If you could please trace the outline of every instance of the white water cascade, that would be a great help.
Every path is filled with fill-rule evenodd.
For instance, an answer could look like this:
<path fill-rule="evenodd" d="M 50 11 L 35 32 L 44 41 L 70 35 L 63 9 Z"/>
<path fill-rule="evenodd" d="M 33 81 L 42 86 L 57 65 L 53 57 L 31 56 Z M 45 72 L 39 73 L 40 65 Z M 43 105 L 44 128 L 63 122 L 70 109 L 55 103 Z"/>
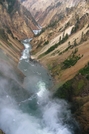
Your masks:
<path fill-rule="evenodd" d="M 55 99 L 52 97 L 52 93 L 47 88 L 51 88 L 53 83 L 51 78 L 47 71 L 38 63 L 33 61 L 29 61 L 29 52 L 31 47 L 30 46 L 27 40 L 24 41 L 25 50 L 24 50 L 18 66 L 21 71 L 23 72 L 26 77 L 24 80 L 24 85 L 23 83 L 24 89 L 22 90 L 26 90 L 26 94 L 24 93 L 24 97 L 23 101 L 22 98 L 21 94 L 18 94 L 19 90 L 18 88 L 14 94 L 13 91 L 14 90 L 8 91 L 12 88 L 11 83 L 8 79 L 10 77 L 7 72 L 9 72 L 9 68 L 6 69 L 8 70 L 3 72 L 8 76 L 6 78 L 0 77 L 0 123 L 0 127 L 5 133 L 6 134 L 78 134 L 78 126 L 76 122 L 72 117 L 71 112 L 69 108 L 69 106 L 66 101 L 59 99 Z M 30 94 L 31 92 L 31 96 L 26 98 L 26 95 Z M 0 71 L 3 71 L 3 68 L 0 68 Z M 19 101 L 17 101 L 17 98 L 19 98 Z"/>

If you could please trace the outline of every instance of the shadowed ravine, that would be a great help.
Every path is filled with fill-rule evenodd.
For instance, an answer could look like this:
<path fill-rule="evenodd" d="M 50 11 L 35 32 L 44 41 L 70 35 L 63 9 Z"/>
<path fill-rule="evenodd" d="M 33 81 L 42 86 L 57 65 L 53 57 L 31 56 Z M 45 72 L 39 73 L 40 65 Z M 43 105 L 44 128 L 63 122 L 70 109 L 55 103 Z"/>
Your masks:
<path fill-rule="evenodd" d="M 4 73 L 4 77 L 0 76 L 0 89 L 1 87 L 0 94 L 0 127 L 5 133 L 6 134 L 78 134 L 79 132 L 78 124 L 76 122 L 73 118 L 71 114 L 70 108 L 66 101 L 63 100 L 53 99 L 52 94 L 50 91 L 53 86 L 53 82 L 51 77 L 45 68 L 37 62 L 35 61 L 30 61 L 29 58 L 29 52 L 31 48 L 29 44 L 29 40 L 24 40 L 23 43 L 25 47 L 25 49 L 19 62 L 18 68 L 21 70 L 26 77 L 25 77 L 23 85 L 24 88 L 20 89 L 13 90 L 13 86 L 15 88 L 15 84 L 12 85 L 10 80 L 13 77 L 17 79 L 14 75 L 10 77 L 9 75 L 7 74 L 11 73 L 10 69 L 11 68 L 7 67 L 7 71 L 3 70 L 3 67 L 0 66 L 0 71 L 1 69 Z M 8 75 L 10 79 L 8 81 Z"/>

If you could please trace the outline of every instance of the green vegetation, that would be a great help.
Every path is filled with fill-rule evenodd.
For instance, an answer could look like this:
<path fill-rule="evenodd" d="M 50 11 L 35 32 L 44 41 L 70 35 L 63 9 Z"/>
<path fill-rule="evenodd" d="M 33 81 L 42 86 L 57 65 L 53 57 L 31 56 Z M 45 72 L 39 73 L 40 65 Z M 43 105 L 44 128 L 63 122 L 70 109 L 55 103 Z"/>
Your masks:
<path fill-rule="evenodd" d="M 56 97 L 61 98 L 68 99 L 66 100 L 72 101 L 73 97 L 76 96 L 80 96 L 84 94 L 88 91 L 89 83 L 87 80 L 89 80 L 89 62 L 84 68 L 79 71 L 79 72 L 73 79 L 69 80 L 66 82 L 60 87 L 58 89 L 55 94 Z"/>
<path fill-rule="evenodd" d="M 52 61 L 52 62 L 47 64 L 48 70 L 50 70 L 51 74 L 54 78 L 56 75 L 59 79 L 61 71 L 60 62 L 58 65 L 56 61 Z"/>
<path fill-rule="evenodd" d="M 72 28 L 71 33 L 71 34 L 76 33 L 79 28 L 80 22 L 79 24 L 80 20 L 79 22 L 79 17 L 77 17 L 75 26 Z"/>
<path fill-rule="evenodd" d="M 51 22 L 48 26 L 41 29 L 41 32 L 36 35 L 34 35 L 35 37 L 39 36 L 44 32 L 46 32 L 44 31 L 51 27 L 54 27 L 57 23 L 59 21 L 53 21 L 55 22 Z M 51 36 L 53 34 L 51 33 L 48 35 Z"/>
<path fill-rule="evenodd" d="M 77 46 L 77 43 L 75 38 L 74 42 L 74 46 Z"/>
<path fill-rule="evenodd" d="M 73 47 L 70 45 L 70 40 L 68 43 L 68 47 L 64 50 L 61 52 L 58 50 L 56 50 L 56 51 L 52 53 L 52 55 L 59 54 L 60 55 L 64 53 L 70 49 L 71 48 Z M 59 40 L 60 40 L 60 39 L 59 38 Z"/>
<path fill-rule="evenodd" d="M 46 54 L 50 53 L 51 52 L 58 47 L 59 44 L 58 43 L 56 44 L 55 45 L 50 47 L 45 53 Z"/>
<path fill-rule="evenodd" d="M 51 54 L 51 55 L 60 54 L 60 52 L 61 51 L 57 50 L 56 51 Z"/>
<path fill-rule="evenodd" d="M 0 38 L 5 39 L 3 40 L 7 41 L 8 37 L 5 33 L 4 29 L 0 29 Z"/>
<path fill-rule="evenodd" d="M 61 87 L 57 88 L 57 90 L 55 94 L 54 93 L 54 97 L 56 97 L 60 98 L 65 99 L 70 102 L 72 107 L 71 108 L 72 111 L 74 115 L 79 122 L 83 124 L 82 126 L 85 128 L 87 127 L 85 126 L 88 126 L 86 130 L 83 130 L 86 132 L 82 134 L 88 134 L 89 132 L 88 130 L 89 126 L 87 125 L 85 124 L 88 124 L 89 120 L 88 118 L 89 110 L 88 105 L 89 107 L 89 80 L 88 82 L 85 76 L 85 74 L 89 73 L 88 70 L 89 70 L 89 62 L 88 65 L 86 65 L 83 69 L 82 68 L 79 72 L 74 78 L 64 83 Z M 89 74 L 87 76 L 88 80 L 89 78 Z M 82 74 L 79 73 L 81 72 Z M 86 123 L 83 122 L 88 122 Z"/>
<path fill-rule="evenodd" d="M 80 80 L 78 84 L 78 90 L 80 90 L 84 85 L 84 81 L 82 80 Z"/>
<path fill-rule="evenodd" d="M 70 66 L 74 66 L 81 57 L 80 55 L 76 56 L 78 55 L 74 55 L 76 54 L 78 50 L 76 48 L 72 53 L 62 64 L 63 64 L 62 69 L 66 69 L 72 67 Z"/>
<path fill-rule="evenodd" d="M 68 38 L 69 37 L 67 33 L 61 40 L 61 36 L 59 39 L 59 42 L 52 46 L 45 52 L 38 57 L 39 58 L 40 58 L 45 55 L 51 52 L 57 48 L 57 47 L 65 42 L 66 42 L 66 41 Z M 43 44 L 46 45 L 50 42 L 48 41 L 47 41 Z M 69 47 L 68 48 L 69 50 Z"/>
<path fill-rule="evenodd" d="M 60 38 L 59 42 L 49 48 L 45 53 L 46 54 L 50 53 L 51 52 L 57 48 L 57 47 L 65 42 L 66 42 L 66 41 L 68 38 L 68 34 L 66 34 L 62 39 Z"/>
<path fill-rule="evenodd" d="M 45 52 L 38 57 L 40 58 L 46 55 L 47 54 L 48 54 L 53 51 L 60 45 L 65 42 L 68 38 L 68 34 L 66 34 L 65 37 L 63 33 L 63 37 L 62 40 L 60 35 L 59 42 L 52 46 Z M 76 62 L 82 57 L 78 56 L 74 56 L 78 51 L 77 47 L 72 53 L 71 56 L 73 57 L 69 57 L 71 58 L 67 60 L 63 63 L 66 64 L 63 66 L 68 66 L 68 68 L 76 64 Z M 52 53 L 52 55 L 59 54 L 60 55 L 67 51 L 71 48 L 72 50 L 73 46 L 77 46 L 76 39 L 74 41 L 74 45 L 71 45 L 69 40 L 68 45 L 68 46 L 65 50 L 61 52 L 58 50 L 56 50 L 56 51 Z M 47 41 L 43 44 L 46 45 L 50 42 L 48 41 Z"/>
<path fill-rule="evenodd" d="M 43 57 L 44 55 L 45 57 L 45 53 L 44 53 L 40 55 L 39 54 L 38 59 L 39 59 Z"/>
<path fill-rule="evenodd" d="M 89 62 L 84 68 L 79 71 L 80 74 L 81 72 L 81 75 L 85 76 L 89 81 Z"/>
<path fill-rule="evenodd" d="M 81 37 L 81 41 L 85 40 L 84 39 L 84 33 L 82 31 Z"/>
<path fill-rule="evenodd" d="M 0 45 L 1 46 L 2 46 L 1 42 Z"/>
<path fill-rule="evenodd" d="M 70 68 L 70 67 L 75 65 L 80 58 L 79 56 L 73 56 L 75 57 L 71 57 L 67 59 L 63 62 L 63 69 L 65 69 Z"/>
<path fill-rule="evenodd" d="M 89 75 L 86 76 L 87 80 L 89 80 Z"/>
<path fill-rule="evenodd" d="M 48 41 L 49 40 L 45 41 L 44 45 L 46 45 L 50 42 Z"/>
<path fill-rule="evenodd" d="M 41 43 L 40 42 L 37 46 L 37 49 L 41 47 Z"/>
<path fill-rule="evenodd" d="M 81 35 L 80 44 L 84 42 L 85 40 L 86 42 L 89 36 L 89 31 L 88 31 L 84 34 L 82 31 Z"/>
<path fill-rule="evenodd" d="M 44 42 L 41 40 L 37 42 L 39 43 L 38 44 L 36 48 L 37 48 L 37 49 L 41 47 L 41 44 Z"/>
<path fill-rule="evenodd" d="M 63 32 L 70 26 L 70 22 L 68 22 L 64 25 L 66 26 L 61 27 L 59 30 L 59 32 Z"/>
<path fill-rule="evenodd" d="M 79 27 L 80 26 L 76 25 L 72 28 L 71 33 L 71 34 L 76 33 Z"/>
<path fill-rule="evenodd" d="M 72 101 L 73 97 L 76 96 L 80 95 L 84 92 L 84 88 L 86 85 L 86 80 L 85 82 L 81 76 L 81 79 L 79 80 L 77 80 L 76 77 L 80 77 L 78 75 L 76 76 L 72 79 L 66 82 L 60 87 L 59 87 L 54 96 L 58 97 L 59 98 L 67 99 L 68 101 Z"/>
<path fill-rule="evenodd" d="M 88 23 L 87 28 L 89 28 L 89 24 Z"/>
<path fill-rule="evenodd" d="M 71 42 L 68 42 L 68 46 L 64 51 L 59 53 L 59 55 L 67 51 L 71 48 L 71 45 L 69 43 Z"/>
<path fill-rule="evenodd" d="M 64 83 L 62 87 L 58 88 L 58 89 L 54 96 L 60 98 L 66 99 L 70 101 L 71 101 L 72 91 L 72 80 L 69 81 L 68 80 L 65 84 Z"/>
<path fill-rule="evenodd" d="M 51 70 L 53 68 L 51 64 L 48 64 L 48 70 Z"/>
<path fill-rule="evenodd" d="M 82 69 L 78 72 L 81 73 L 83 75 L 89 74 L 89 62 L 88 65 L 87 65 Z"/>
<path fill-rule="evenodd" d="M 11 43 L 9 41 L 8 44 L 10 47 L 13 47 Z"/>
<path fill-rule="evenodd" d="M 52 22 L 47 26 L 47 28 L 52 27 L 54 27 L 57 23 L 58 21 L 57 20 Z"/>

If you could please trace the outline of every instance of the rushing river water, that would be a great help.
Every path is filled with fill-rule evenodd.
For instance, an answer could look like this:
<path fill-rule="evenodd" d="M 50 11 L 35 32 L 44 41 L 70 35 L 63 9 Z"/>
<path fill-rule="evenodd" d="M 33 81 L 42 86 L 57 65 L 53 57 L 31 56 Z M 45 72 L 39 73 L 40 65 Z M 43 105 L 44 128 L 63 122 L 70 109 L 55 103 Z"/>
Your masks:
<path fill-rule="evenodd" d="M 52 94 L 50 91 L 53 86 L 53 82 L 51 77 L 48 72 L 42 65 L 35 61 L 30 60 L 30 56 L 29 53 L 31 49 L 30 43 L 29 45 L 30 40 L 25 40 L 22 42 L 25 47 L 25 48 L 20 59 L 18 67 L 23 73 L 26 77 L 25 77 L 23 85 L 24 89 L 18 89 L 12 90 L 12 86 L 16 88 L 15 84 L 14 86 L 11 85 L 10 80 L 8 81 L 7 79 L 3 78 L 0 77 L 0 90 L 1 88 L 0 95 L 0 127 L 5 133 L 6 134 L 78 134 L 78 126 L 76 122 L 72 117 L 69 107 L 69 106 L 66 101 L 62 100 L 54 99 L 52 98 Z M 9 73 L 5 75 L 7 76 L 10 75 L 11 71 L 8 71 L 9 70 L 11 70 L 7 67 L 7 71 L 3 69 L 3 65 L 1 69 L 2 69 L 5 73 L 5 71 Z M 15 76 L 10 76 L 13 77 Z"/>

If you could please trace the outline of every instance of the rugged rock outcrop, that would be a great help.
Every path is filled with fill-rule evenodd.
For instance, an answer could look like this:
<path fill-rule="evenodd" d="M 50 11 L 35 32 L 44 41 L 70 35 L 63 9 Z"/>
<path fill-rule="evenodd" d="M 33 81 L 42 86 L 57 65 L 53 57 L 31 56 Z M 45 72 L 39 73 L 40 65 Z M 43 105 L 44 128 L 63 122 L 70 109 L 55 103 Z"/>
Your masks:
<path fill-rule="evenodd" d="M 43 26 L 47 26 L 50 22 L 51 23 L 55 21 L 58 21 L 65 17 L 70 10 L 74 7 L 81 3 L 82 1 L 83 5 L 86 1 L 84 0 L 80 1 L 82 0 L 50 0 L 52 1 L 46 0 L 23 0 L 22 3 L 27 9 L 31 11 L 32 14 L 39 24 Z M 39 7 L 41 8 L 38 8 Z"/>
<path fill-rule="evenodd" d="M 33 53 L 33 57 L 37 58 L 46 68 L 48 68 L 51 74 L 54 78 L 56 82 L 56 89 L 60 89 L 58 90 L 57 91 L 56 96 L 66 99 L 71 103 L 73 107 L 72 108 L 73 113 L 80 125 L 81 130 L 81 134 L 88 134 L 89 132 L 89 108 L 88 110 L 89 104 L 89 63 L 88 65 L 89 59 L 89 5 L 88 1 L 82 1 L 78 3 L 77 2 L 76 6 L 66 10 L 68 11 L 63 13 L 67 15 L 61 19 L 61 20 L 51 24 L 48 27 L 44 28 L 41 34 L 37 36 L 32 40 L 33 50 L 32 55 Z M 82 69 L 84 66 L 84 69 L 80 71 L 81 67 Z M 57 88 L 60 87 L 62 88 Z"/>
<path fill-rule="evenodd" d="M 36 28 L 37 30 L 37 24 L 35 20 L 33 18 L 29 11 L 26 10 L 18 1 L 19 0 L 11 0 L 13 1 L 9 0 L 1 0 L 0 3 L 0 28 L 6 29 L 4 28 L 6 28 L 10 30 L 12 32 L 13 36 L 20 40 L 24 38 L 31 37 L 33 36 L 33 32 L 32 30 Z"/>
<path fill-rule="evenodd" d="M 42 33 L 34 38 L 33 37 L 32 44 L 33 48 L 33 52 L 32 52 L 35 58 L 39 59 L 45 66 L 49 68 L 53 76 L 54 78 L 55 76 L 56 81 L 60 81 L 64 82 L 73 77 L 78 71 L 80 69 L 88 62 L 88 48 L 87 50 L 89 39 L 88 37 L 89 33 L 89 24 L 88 26 L 89 18 L 89 13 L 88 4 L 84 1 L 83 1 L 80 3 L 68 12 L 67 16 L 59 21 L 51 24 L 47 27 L 43 29 Z M 78 49 L 78 52 L 74 55 L 78 56 L 79 54 L 82 56 L 74 66 L 72 66 L 72 65 L 65 69 L 62 69 L 63 63 L 65 60 L 69 58 L 76 49 Z M 77 14 L 76 12 L 77 10 Z M 85 3 L 82 3 L 83 2 Z"/>
<path fill-rule="evenodd" d="M 33 37 L 33 31 L 31 30 L 36 29 L 37 29 L 37 24 L 35 20 L 33 18 L 30 12 L 26 10 L 26 8 L 21 5 L 18 1 L 19 0 L 0 0 L 0 48 L 5 51 L 4 52 L 10 56 L 11 56 L 17 63 L 21 55 L 22 50 L 24 49 L 22 44 L 17 40 L 23 40 L 21 39 L 29 38 Z"/>
<path fill-rule="evenodd" d="M 66 99 L 70 102 L 71 102 L 72 106 L 72 111 L 75 117 L 79 123 L 81 130 L 81 134 L 88 134 L 89 132 L 89 107 L 88 109 L 89 105 L 89 62 L 84 68 L 80 70 L 78 74 L 72 79 L 66 82 L 63 86 L 58 89 L 55 95 L 58 97 Z"/>
<path fill-rule="evenodd" d="M 89 19 L 89 1 L 87 0 L 74 0 L 51 0 L 53 1 L 45 0 L 21 0 L 21 1 L 27 8 L 31 10 L 31 12 L 39 23 L 43 26 L 47 26 L 44 30 L 43 28 L 42 34 L 37 35 L 33 40 L 32 42 L 33 48 L 33 56 L 36 58 L 47 67 L 50 71 L 55 80 L 59 87 L 59 85 L 64 85 L 60 88 L 65 92 L 58 93 L 57 91 L 57 95 L 62 98 L 65 98 L 74 104 L 73 111 L 76 118 L 79 122 L 81 126 L 83 134 L 88 134 L 89 132 L 89 116 L 88 118 L 89 111 L 88 106 L 89 108 L 89 90 L 88 92 L 89 84 L 89 67 L 84 71 L 88 73 L 83 76 L 81 72 L 79 73 L 78 73 L 80 69 L 84 67 L 88 63 L 89 59 L 89 23 L 88 25 Z M 32 30 L 36 28 L 37 24 L 34 20 L 30 13 L 24 7 L 20 5 L 17 0 L 0 0 L 0 48 L 5 51 L 4 52 L 10 56 L 17 62 L 18 62 L 20 55 L 21 52 L 23 48 L 22 44 L 17 41 L 28 37 L 33 37 L 33 32 Z"/>

